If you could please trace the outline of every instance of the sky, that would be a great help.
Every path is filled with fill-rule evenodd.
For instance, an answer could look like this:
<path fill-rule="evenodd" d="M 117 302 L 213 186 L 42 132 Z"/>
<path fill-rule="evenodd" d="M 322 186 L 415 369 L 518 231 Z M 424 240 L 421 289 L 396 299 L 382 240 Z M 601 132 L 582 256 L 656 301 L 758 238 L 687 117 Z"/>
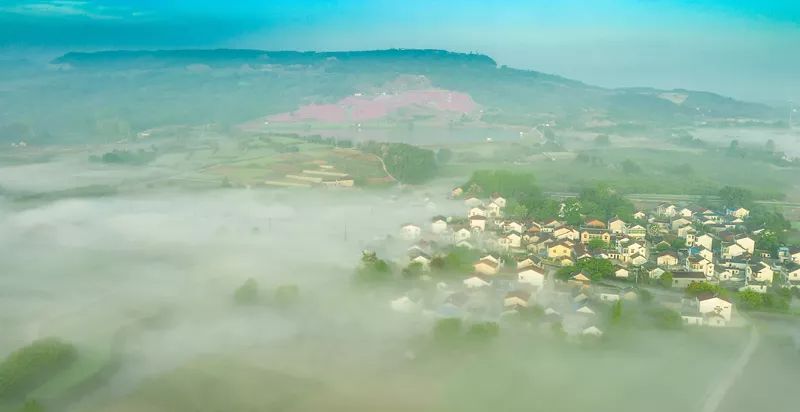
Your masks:
<path fill-rule="evenodd" d="M 198 48 L 225 47 L 294 50 L 347 50 L 401 48 L 431 48 L 488 54 L 501 64 L 560 75 L 607 87 L 645 86 L 707 90 L 752 100 L 767 101 L 800 101 L 800 1 L 740 0 L 396 0 L 241 0 L 231 1 L 209 0 L 0 0 L 0 50 L 7 56 L 16 56 L 35 50 L 57 53 L 69 50 Z"/>

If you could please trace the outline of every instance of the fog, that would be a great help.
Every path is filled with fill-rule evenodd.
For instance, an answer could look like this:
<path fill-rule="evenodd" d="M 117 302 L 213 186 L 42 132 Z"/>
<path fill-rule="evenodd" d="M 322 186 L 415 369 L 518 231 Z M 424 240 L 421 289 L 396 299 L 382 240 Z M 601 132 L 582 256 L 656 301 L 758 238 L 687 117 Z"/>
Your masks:
<path fill-rule="evenodd" d="M 217 1 L 15 0 L 0 4 L 0 412 L 347 411 L 695 411 L 700 412 L 795 411 L 800 367 L 800 101 L 798 6 L 754 2 L 530 1 L 243 1 L 228 5 Z"/>
<path fill-rule="evenodd" d="M 77 395 L 47 406 L 56 410 L 85 411 L 258 409 L 304 410 L 484 410 L 501 404 L 504 410 L 610 408 L 621 410 L 702 410 L 711 391 L 729 375 L 730 364 L 746 344 L 746 332 L 680 333 L 652 329 L 628 332 L 601 346 L 583 345 L 556 340 L 539 329 L 501 322 L 501 337 L 490 346 L 471 349 L 430 346 L 435 316 L 421 313 L 404 314 L 391 311 L 388 302 L 420 286 L 402 282 L 392 287 L 359 288 L 352 278 L 363 249 L 376 250 L 380 256 L 402 262 L 408 243 L 399 239 L 399 226 L 410 221 L 425 226 L 433 214 L 461 214 L 463 203 L 446 199 L 449 182 L 445 180 L 422 189 L 322 193 L 298 190 L 233 189 L 202 191 L 164 190 L 97 198 L 75 198 L 32 203 L 3 202 L 0 241 L 0 352 L 5 353 L 36 339 L 55 336 L 73 343 L 82 351 L 112 351 L 118 366 Z M 256 279 L 263 294 L 280 285 L 293 284 L 300 288 L 299 301 L 290 309 L 267 306 L 244 307 L 234 304 L 233 293 L 247 278 Z M 49 168 L 28 177 L 33 187 L 46 178 Z M 78 172 L 58 163 L 62 174 Z"/>

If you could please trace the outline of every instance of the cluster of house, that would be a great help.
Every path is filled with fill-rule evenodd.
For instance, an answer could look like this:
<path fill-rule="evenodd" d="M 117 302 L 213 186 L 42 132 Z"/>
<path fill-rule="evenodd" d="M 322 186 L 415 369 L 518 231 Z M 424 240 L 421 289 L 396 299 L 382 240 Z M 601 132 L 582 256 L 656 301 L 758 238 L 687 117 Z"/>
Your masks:
<path fill-rule="evenodd" d="M 556 307 L 555 301 L 549 299 L 551 314 L 567 312 L 589 314 L 592 306 L 579 306 L 583 302 L 612 302 L 622 299 L 634 299 L 636 292 L 625 286 L 644 278 L 659 279 L 669 272 L 671 286 L 676 289 L 685 288 L 693 282 L 711 282 L 732 289 L 766 293 L 771 286 L 800 287 L 800 250 L 781 249 L 777 258 L 755 247 L 758 230 L 749 232 L 745 224 L 750 212 L 743 208 L 721 212 L 693 206 L 682 207 L 663 203 L 650 212 L 637 211 L 630 222 L 617 218 L 606 221 L 587 219 L 579 226 L 568 225 L 557 217 L 544 221 L 519 220 L 503 218 L 507 200 L 498 194 L 485 201 L 474 196 L 464 199 L 467 210 L 466 216 L 435 216 L 427 227 L 411 224 L 402 225 L 401 232 L 403 238 L 413 243 L 407 257 L 427 269 L 438 244 L 454 245 L 485 252 L 474 264 L 472 271 L 459 286 L 467 292 L 489 288 L 501 294 L 504 309 L 525 306 L 534 299 L 539 306 L 551 273 L 558 267 L 573 265 L 582 259 L 599 258 L 613 262 L 615 269 L 613 282 L 620 286 L 593 286 L 591 274 L 577 273 L 568 283 L 571 293 L 567 300 L 574 308 Z M 690 301 L 682 300 L 679 309 L 685 323 L 717 326 L 730 324 L 733 304 L 717 296 L 702 295 Z M 560 285 L 550 282 L 555 293 Z"/>

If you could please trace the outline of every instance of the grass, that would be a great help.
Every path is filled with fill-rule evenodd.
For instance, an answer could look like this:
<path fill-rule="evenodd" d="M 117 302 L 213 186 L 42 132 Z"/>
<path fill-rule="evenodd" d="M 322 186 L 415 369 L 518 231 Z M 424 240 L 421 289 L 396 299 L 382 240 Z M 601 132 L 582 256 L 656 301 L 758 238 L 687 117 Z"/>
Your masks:
<path fill-rule="evenodd" d="M 104 371 L 113 366 L 114 359 L 110 350 L 104 350 L 88 348 L 80 352 L 78 360 L 67 369 L 52 377 L 44 384 L 29 394 L 29 398 L 37 400 L 46 404 L 51 404 L 72 396 L 76 395 L 103 375 Z"/>

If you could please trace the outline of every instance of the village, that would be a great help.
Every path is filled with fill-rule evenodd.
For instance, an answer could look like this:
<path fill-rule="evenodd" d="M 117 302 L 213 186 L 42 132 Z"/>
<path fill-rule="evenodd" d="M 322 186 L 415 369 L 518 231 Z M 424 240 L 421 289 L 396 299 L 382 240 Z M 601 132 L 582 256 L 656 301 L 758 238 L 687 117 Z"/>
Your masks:
<path fill-rule="evenodd" d="M 681 327 L 743 327 L 749 324 L 736 306 L 733 295 L 759 299 L 772 291 L 796 292 L 800 285 L 800 249 L 780 247 L 777 255 L 760 249 L 756 241 L 760 232 L 747 230 L 745 224 L 751 215 L 747 208 L 712 210 L 692 205 L 661 204 L 650 210 L 637 210 L 629 221 L 618 218 L 605 221 L 588 217 L 579 227 L 569 225 L 557 217 L 542 221 L 506 219 L 503 214 L 509 200 L 496 193 L 487 199 L 464 195 L 462 188 L 456 188 L 450 196 L 464 201 L 464 216 L 435 216 L 426 224 L 409 223 L 402 226 L 399 234 L 408 246 L 403 274 L 415 274 L 435 285 L 436 297 L 427 299 L 412 291 L 392 301 L 391 308 L 399 312 L 421 312 L 439 318 L 455 318 L 484 322 L 496 322 L 536 309 L 547 323 L 576 338 L 602 337 L 609 322 L 609 313 L 619 312 L 621 305 L 640 305 L 644 302 Z M 453 270 L 452 261 L 471 255 L 473 260 L 462 266 L 457 276 L 444 279 L 431 275 L 438 270 Z M 372 252 L 366 251 L 364 259 L 377 259 Z"/>

